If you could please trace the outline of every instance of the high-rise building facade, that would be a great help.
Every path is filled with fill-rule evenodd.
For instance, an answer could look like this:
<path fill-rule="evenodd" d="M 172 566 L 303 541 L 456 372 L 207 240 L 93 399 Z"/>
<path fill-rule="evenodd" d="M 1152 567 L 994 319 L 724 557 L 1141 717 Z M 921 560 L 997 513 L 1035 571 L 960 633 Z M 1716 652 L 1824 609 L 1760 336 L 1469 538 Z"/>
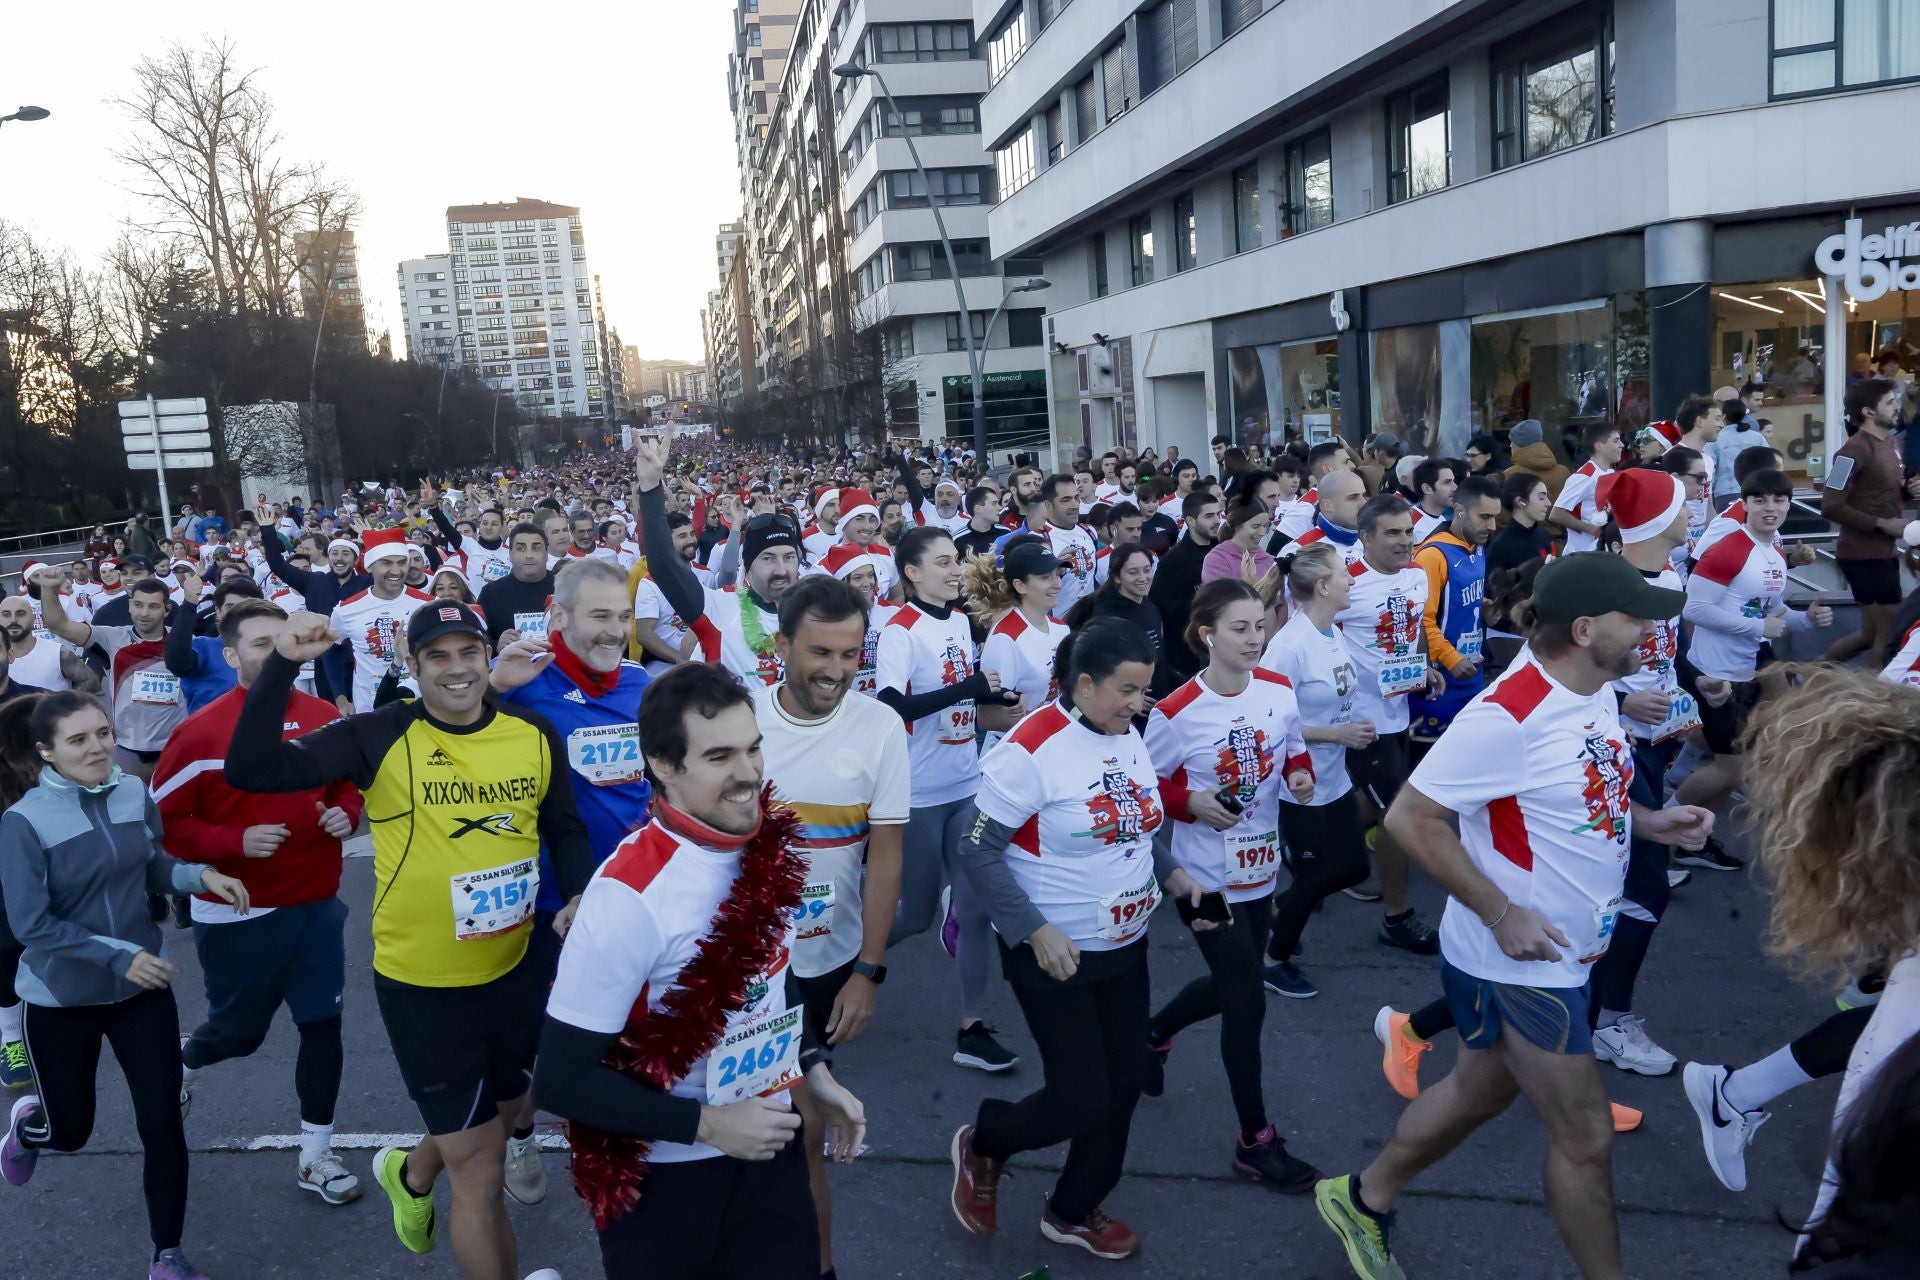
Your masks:
<path fill-rule="evenodd" d="M 405 335 L 407 357 L 416 362 L 449 363 L 458 361 L 459 335 L 454 309 L 451 254 L 443 253 L 401 262 L 397 270 L 403 331 Z"/>
<path fill-rule="evenodd" d="M 1393 430 L 1416 452 L 1461 456 L 1469 440 L 1535 418 L 1562 459 L 1577 457 L 1586 425 L 1670 418 L 1683 395 L 1754 382 L 1792 470 L 1812 474 L 1834 445 L 1843 372 L 1884 345 L 1920 342 L 1911 267 L 1891 291 L 1873 287 L 1920 221 L 1920 150 L 1886 146 L 1885 124 L 1920 108 L 1920 26 L 1891 24 L 1888 4 L 1797 0 L 1579 0 L 1576 4 L 1446 0 L 1363 6 L 1330 0 L 972 0 L 971 16 L 993 78 L 979 111 L 999 180 L 988 229 L 996 254 L 1043 257 L 1056 455 L 1126 444 L 1203 457 L 1211 435 L 1267 442 Z"/>
<path fill-rule="evenodd" d="M 294 242 L 299 265 L 299 282 L 302 310 L 308 317 L 325 314 L 328 332 L 337 334 L 350 333 L 364 341 L 368 338 L 365 302 L 358 266 L 355 236 L 351 227 L 322 232 L 304 231 L 295 233 Z"/>
<path fill-rule="evenodd" d="M 451 286 L 460 361 L 498 391 L 511 395 L 524 412 L 537 417 L 604 417 L 608 403 L 600 358 L 604 343 L 579 209 L 524 197 L 512 202 L 450 206 L 447 211 Z"/>

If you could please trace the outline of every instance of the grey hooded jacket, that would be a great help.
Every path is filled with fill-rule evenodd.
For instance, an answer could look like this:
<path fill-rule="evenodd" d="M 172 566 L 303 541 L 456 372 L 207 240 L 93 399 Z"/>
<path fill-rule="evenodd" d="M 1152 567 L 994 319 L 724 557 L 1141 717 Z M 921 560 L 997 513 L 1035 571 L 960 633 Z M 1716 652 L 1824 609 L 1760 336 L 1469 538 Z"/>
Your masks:
<path fill-rule="evenodd" d="M 37 785 L 0 816 L 0 891 L 9 927 L 24 949 L 15 984 L 22 1001 L 47 1008 L 115 1003 L 136 996 L 142 989 L 124 976 L 135 953 L 161 954 L 162 934 L 149 913 L 148 895 L 203 892 L 202 866 L 177 861 L 161 852 L 161 819 L 140 778 L 124 774 L 97 789 L 82 788 L 46 766 Z"/>

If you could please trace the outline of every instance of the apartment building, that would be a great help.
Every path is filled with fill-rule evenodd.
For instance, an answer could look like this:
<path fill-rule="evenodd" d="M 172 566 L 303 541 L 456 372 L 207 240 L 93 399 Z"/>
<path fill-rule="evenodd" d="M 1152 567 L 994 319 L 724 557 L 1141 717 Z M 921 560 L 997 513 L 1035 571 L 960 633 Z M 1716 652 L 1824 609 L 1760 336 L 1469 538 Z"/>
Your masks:
<path fill-rule="evenodd" d="M 1888 143 L 1887 127 L 1920 109 L 1920 29 L 1893 0 L 1588 0 L 1573 3 L 1421 0 L 972 0 L 993 81 L 979 109 L 999 181 L 988 228 L 995 255 L 1043 259 L 1054 453 L 1124 443 L 1203 455 L 1209 436 L 1269 440 L 1393 430 L 1419 451 L 1459 455 L 1470 437 L 1539 418 L 1553 447 L 1570 454 L 1585 423 L 1666 418 L 1686 393 L 1757 381 L 1791 467 L 1816 476 L 1836 440 L 1843 374 L 1868 352 L 1920 341 L 1920 318 L 1910 319 L 1920 264 L 1897 259 L 1920 239 L 1920 151 Z"/>
<path fill-rule="evenodd" d="M 294 241 L 296 257 L 299 264 L 299 287 L 302 310 L 308 316 L 319 316 L 324 308 L 329 332 L 339 334 L 352 333 L 364 341 L 369 337 L 365 301 L 358 266 L 355 235 L 351 227 L 337 230 L 295 232 Z"/>
<path fill-rule="evenodd" d="M 734 47 L 728 61 L 729 102 L 734 118 L 736 155 L 743 212 L 741 249 L 746 255 L 747 310 L 735 317 L 743 358 L 750 343 L 754 350 L 741 381 L 764 382 L 766 337 L 772 326 L 769 261 L 760 247 L 771 219 L 763 206 L 764 188 L 753 179 L 764 167 L 768 129 L 779 102 L 798 19 L 806 0 L 734 0 Z"/>
<path fill-rule="evenodd" d="M 451 254 L 442 253 L 401 262 L 397 269 L 397 281 L 401 304 L 402 328 L 405 336 L 407 358 L 422 363 L 450 363 L 458 360 L 459 333 L 454 312 Z"/>

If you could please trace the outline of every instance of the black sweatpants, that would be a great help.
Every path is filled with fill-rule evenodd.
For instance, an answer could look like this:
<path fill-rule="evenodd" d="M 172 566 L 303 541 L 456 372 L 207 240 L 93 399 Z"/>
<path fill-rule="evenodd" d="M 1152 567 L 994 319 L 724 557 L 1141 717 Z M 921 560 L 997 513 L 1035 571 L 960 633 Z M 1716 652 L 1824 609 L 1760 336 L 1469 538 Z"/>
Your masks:
<path fill-rule="evenodd" d="M 1028 946 L 1009 949 L 1000 941 L 1003 968 L 1043 1059 L 1044 1086 L 1015 1103 L 988 1097 L 979 1105 L 972 1145 L 975 1154 L 1002 1162 L 1019 1153 L 1069 1143 L 1066 1161 L 1049 1199 L 1053 1213 L 1066 1224 L 1078 1225 L 1107 1198 L 1121 1177 L 1133 1112 L 1140 1096 L 1151 991 L 1144 937 L 1115 951 L 1082 951 L 1080 969 L 1065 983 L 1046 975 Z"/>
<path fill-rule="evenodd" d="M 598 1233 L 606 1280 L 815 1280 L 819 1273 L 820 1240 L 802 1144 L 821 1139 L 803 1130 L 770 1161 L 746 1161 L 724 1156 L 694 1161 L 649 1164 L 645 1172 L 637 1205 Z"/>
<path fill-rule="evenodd" d="M 56 1008 L 28 1004 L 24 1018 L 25 1042 L 43 1109 L 43 1128 L 23 1130 L 20 1136 L 28 1147 L 69 1153 L 82 1149 L 91 1135 L 96 1113 L 96 1078 L 103 1038 L 111 1047 L 128 1085 L 144 1155 L 143 1186 L 151 1237 L 156 1251 L 177 1247 L 181 1242 L 186 1208 L 188 1153 L 179 1101 L 181 1082 L 180 1030 L 176 1003 L 170 990 L 146 991 L 117 1004 Z"/>
<path fill-rule="evenodd" d="M 1189 1026 L 1218 1014 L 1220 1021 L 1220 1050 L 1242 1138 L 1250 1143 L 1268 1126 L 1262 1083 L 1260 1040 L 1266 1006 L 1261 959 L 1273 913 L 1272 897 L 1232 904 L 1233 921 L 1227 927 L 1193 931 L 1194 940 L 1210 972 L 1190 982 L 1148 1021 L 1148 1043 L 1160 1045 Z"/>
<path fill-rule="evenodd" d="M 1350 789 L 1345 795 L 1325 805 L 1306 806 L 1283 802 L 1280 807 L 1280 826 L 1293 883 L 1276 897 L 1268 956 L 1282 963 L 1291 957 L 1316 906 L 1329 895 L 1363 882 L 1369 873 L 1369 858 L 1359 817 L 1357 792 Z"/>

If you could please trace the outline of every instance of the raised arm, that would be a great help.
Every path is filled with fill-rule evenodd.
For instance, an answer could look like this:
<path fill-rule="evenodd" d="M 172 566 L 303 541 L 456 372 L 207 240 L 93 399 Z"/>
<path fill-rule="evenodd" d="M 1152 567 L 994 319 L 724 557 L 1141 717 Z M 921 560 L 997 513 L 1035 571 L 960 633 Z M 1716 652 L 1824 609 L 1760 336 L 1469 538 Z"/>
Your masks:
<path fill-rule="evenodd" d="M 672 535 L 668 526 L 664 491 L 660 483 L 667 450 L 664 444 L 656 448 L 653 441 L 642 439 L 635 442 L 636 462 L 636 506 L 639 515 L 642 545 L 647 549 L 649 573 L 673 610 L 689 626 L 705 614 L 705 591 L 690 569 L 672 551 Z"/>

